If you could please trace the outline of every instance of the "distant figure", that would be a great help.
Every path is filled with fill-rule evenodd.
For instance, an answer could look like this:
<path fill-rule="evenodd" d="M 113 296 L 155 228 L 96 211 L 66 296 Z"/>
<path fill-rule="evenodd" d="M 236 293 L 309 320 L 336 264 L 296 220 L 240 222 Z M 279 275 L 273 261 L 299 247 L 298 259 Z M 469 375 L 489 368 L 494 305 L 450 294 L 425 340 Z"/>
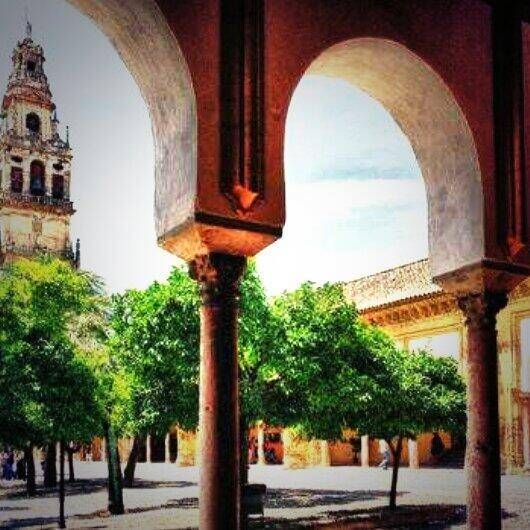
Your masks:
<path fill-rule="evenodd" d="M 14 461 L 14 454 L 11 450 L 8 454 L 6 461 L 5 470 L 5 479 L 8 480 L 12 480 L 14 477 L 13 469 Z"/>
<path fill-rule="evenodd" d="M 438 432 L 434 432 L 431 442 L 431 453 L 434 462 L 439 463 L 443 455 L 445 450 L 445 446 Z"/>
<path fill-rule="evenodd" d="M 254 447 L 253 440 L 250 440 L 248 446 L 248 464 L 253 464 L 254 462 Z"/>
<path fill-rule="evenodd" d="M 381 462 L 378 467 L 387 470 L 390 463 L 390 457 L 391 457 L 389 448 L 387 447 L 386 447 L 383 453 L 383 459 Z"/>
<path fill-rule="evenodd" d="M 265 459 L 266 463 L 271 464 L 276 464 L 276 457 L 274 449 L 270 443 L 269 441 L 266 441 L 264 445 L 264 451 Z"/>
<path fill-rule="evenodd" d="M 16 465 L 16 478 L 19 480 L 26 480 L 26 462 L 25 457 L 22 457 L 17 460 Z"/>

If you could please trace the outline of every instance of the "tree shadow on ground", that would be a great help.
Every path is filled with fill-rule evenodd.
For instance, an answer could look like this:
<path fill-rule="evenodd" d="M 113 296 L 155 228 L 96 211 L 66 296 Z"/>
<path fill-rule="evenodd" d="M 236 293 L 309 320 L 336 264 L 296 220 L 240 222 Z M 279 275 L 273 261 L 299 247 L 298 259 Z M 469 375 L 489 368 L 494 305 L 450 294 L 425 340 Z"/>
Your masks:
<path fill-rule="evenodd" d="M 11 530 L 30 527 L 35 526 L 40 527 L 44 527 L 45 525 L 49 525 L 58 523 L 58 517 L 34 517 L 22 519 L 9 520 L 0 524 L 0 529 L 5 530 Z"/>
<path fill-rule="evenodd" d="M 67 496 L 72 495 L 89 494 L 100 491 L 105 488 L 107 483 L 106 479 L 81 479 L 71 483 L 65 481 L 65 491 Z M 49 488 L 46 488 L 38 484 L 36 494 L 31 498 L 48 498 L 58 496 L 58 486 Z M 27 498 L 25 485 L 11 489 L 13 490 L 3 493 L 2 498 L 11 500 Z"/>
<path fill-rule="evenodd" d="M 197 482 L 185 481 L 155 481 L 139 479 L 135 479 L 134 483 L 132 488 L 125 488 L 128 489 L 147 489 L 170 488 L 183 488 L 197 486 L 198 484 Z"/>
<path fill-rule="evenodd" d="M 388 496 L 388 491 L 372 491 L 368 490 L 352 491 L 321 490 L 301 489 L 269 489 L 266 494 L 264 505 L 265 509 L 286 509 L 290 508 L 294 509 L 303 508 L 322 507 L 334 505 L 345 505 L 353 502 L 368 501 Z M 173 508 L 194 509 L 198 508 L 198 498 L 181 498 L 167 501 L 165 508 Z M 403 491 L 397 495 L 404 495 Z"/>
<path fill-rule="evenodd" d="M 314 528 L 321 528 L 327 530 L 361 530 L 390 528 L 398 530 L 404 530 L 413 528 L 417 530 L 444 530 L 466 522 L 466 507 L 462 505 L 401 505 L 394 512 L 386 507 L 377 507 L 352 510 L 329 511 L 313 516 L 295 519 L 273 518 L 251 518 L 249 528 L 259 530 L 292 530 Z M 503 511 L 503 519 L 517 517 L 516 515 Z"/>
<path fill-rule="evenodd" d="M 65 482 L 66 495 L 83 495 L 95 493 L 107 488 L 107 479 L 101 478 L 97 479 L 79 479 L 72 483 Z M 190 487 L 198 485 L 194 482 L 184 481 L 175 481 L 169 482 L 157 481 L 153 481 L 137 479 L 132 489 L 182 488 Z M 2 499 L 8 500 L 27 499 L 25 485 L 18 486 L 18 485 L 5 492 L 0 497 Z M 58 487 L 48 488 L 39 485 L 35 495 L 31 498 L 48 498 L 58 496 Z"/>
<path fill-rule="evenodd" d="M 375 499 L 388 497 L 388 491 L 370 490 L 348 491 L 326 490 L 296 489 L 271 489 L 267 491 L 265 499 L 265 508 L 281 509 L 290 508 L 302 508 L 332 505 L 342 505 L 354 502 L 375 500 Z M 402 495 L 406 492 L 399 492 L 398 496 Z"/>

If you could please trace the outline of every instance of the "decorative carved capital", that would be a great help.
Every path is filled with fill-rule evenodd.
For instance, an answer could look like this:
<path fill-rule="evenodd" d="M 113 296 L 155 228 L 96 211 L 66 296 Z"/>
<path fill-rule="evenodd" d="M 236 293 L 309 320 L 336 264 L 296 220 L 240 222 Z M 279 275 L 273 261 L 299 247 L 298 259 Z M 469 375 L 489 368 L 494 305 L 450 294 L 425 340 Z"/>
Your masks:
<path fill-rule="evenodd" d="M 189 264 L 190 276 L 200 283 L 202 300 L 204 305 L 213 305 L 223 301 L 236 300 L 238 297 L 238 285 L 245 268 L 246 261 L 245 257 L 218 253 L 213 253 L 204 255 L 198 256 Z"/>
<path fill-rule="evenodd" d="M 497 313 L 507 305 L 508 298 L 506 293 L 497 293 L 486 291 L 481 293 L 473 293 L 463 296 L 458 297 L 457 301 L 459 307 L 463 312 L 465 316 L 465 322 L 468 327 L 477 327 L 475 328 L 495 326 Z"/>

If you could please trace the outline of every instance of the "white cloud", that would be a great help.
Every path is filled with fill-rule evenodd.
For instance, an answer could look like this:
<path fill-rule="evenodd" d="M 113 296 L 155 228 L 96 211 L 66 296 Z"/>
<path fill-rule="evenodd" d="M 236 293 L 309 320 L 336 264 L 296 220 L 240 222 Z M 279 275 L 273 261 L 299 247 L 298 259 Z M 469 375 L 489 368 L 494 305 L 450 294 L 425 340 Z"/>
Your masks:
<path fill-rule="evenodd" d="M 258 267 L 268 291 L 272 295 L 295 288 L 303 281 L 310 280 L 320 284 L 329 281 L 346 281 L 422 258 L 427 255 L 427 218 L 424 186 L 422 180 L 382 180 L 359 181 L 351 180 L 327 181 L 291 185 L 287 190 L 287 223 L 282 239 L 258 255 Z"/>
<path fill-rule="evenodd" d="M 360 180 L 352 179 L 329 180 L 306 183 L 287 184 L 286 192 L 287 214 L 287 227 L 291 222 L 298 224 L 302 223 L 319 224 L 326 220 L 331 218 L 336 220 L 350 218 L 355 215 L 355 210 L 382 207 L 409 207 L 425 204 L 425 188 L 422 179 L 386 179 Z"/>

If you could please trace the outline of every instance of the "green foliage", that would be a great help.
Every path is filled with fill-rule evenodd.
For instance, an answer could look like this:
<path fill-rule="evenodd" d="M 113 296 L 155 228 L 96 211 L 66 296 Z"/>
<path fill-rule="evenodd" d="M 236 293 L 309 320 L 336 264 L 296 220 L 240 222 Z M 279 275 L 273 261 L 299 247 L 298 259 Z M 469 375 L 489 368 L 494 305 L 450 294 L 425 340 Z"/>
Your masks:
<path fill-rule="evenodd" d="M 166 283 L 154 283 L 144 291 L 132 290 L 113 298 L 107 315 L 99 282 L 88 274 L 78 272 L 62 261 L 43 258 L 34 261 L 20 260 L 3 270 L 0 293 L 0 413 L 5 420 L 0 426 L 0 440 L 20 443 L 54 441 L 58 436 L 74 440 L 87 439 L 109 424 L 121 435 L 162 434 L 175 422 L 185 429 L 194 429 L 198 421 L 199 345 L 199 288 L 183 269 L 175 268 Z M 242 278 L 239 341 L 240 384 L 243 414 L 247 425 L 260 420 L 279 425 L 294 427 L 309 437 L 339 439 L 345 426 L 388 440 L 401 436 L 413 437 L 422 432 L 441 429 L 455 432 L 462 427 L 465 417 L 465 388 L 454 361 L 435 358 L 427 352 L 412 354 L 396 348 L 392 340 L 380 330 L 362 323 L 353 304 L 346 300 L 341 285 L 314 286 L 309 282 L 269 303 L 252 260 Z"/>
<path fill-rule="evenodd" d="M 144 291 L 132 290 L 114 298 L 112 306 L 110 350 L 112 359 L 121 375 L 121 381 L 114 390 L 121 389 L 122 395 L 128 394 L 120 403 L 117 414 L 120 430 L 128 434 L 163 434 L 174 423 L 185 429 L 195 429 L 198 421 L 199 345 L 199 311 L 200 301 L 198 287 L 184 269 L 175 268 L 166 283 L 154 283 Z M 274 349 L 279 328 L 272 313 L 254 263 L 250 262 L 244 275 L 241 286 L 239 349 L 242 408 L 249 423 L 267 417 L 267 379 L 270 374 L 266 360 Z"/>
<path fill-rule="evenodd" d="M 392 340 L 380 330 L 361 321 L 354 306 L 346 300 L 341 285 L 326 285 L 319 287 L 306 283 L 294 292 L 284 294 L 274 301 L 273 313 L 283 325 L 285 340 L 281 341 L 269 363 L 281 397 L 275 400 L 284 411 L 281 423 L 297 427 L 299 432 L 311 437 L 330 439 L 340 438 L 342 427 L 353 427 L 363 433 L 390 440 L 398 435 L 414 437 L 420 433 L 437 429 L 456 431 L 465 423 L 465 386 L 452 359 L 439 359 L 426 352 L 412 354 L 397 348 Z"/>
<path fill-rule="evenodd" d="M 175 268 L 166 283 L 154 283 L 144 291 L 131 290 L 122 295 L 114 297 L 112 301 L 111 334 L 109 345 L 110 357 L 121 377 L 115 383 L 115 390 L 124 397 L 116 409 L 115 419 L 122 432 L 130 434 L 164 434 L 172 424 L 177 423 L 183 428 L 195 428 L 198 420 L 199 299 L 197 286 L 183 269 Z"/>
<path fill-rule="evenodd" d="M 29 441 L 39 443 L 53 442 L 61 438 L 68 440 L 90 439 L 99 421 L 99 408 L 94 398 L 95 378 L 70 338 L 69 327 L 81 313 L 94 310 L 99 305 L 100 283 L 91 275 L 73 270 L 67 263 L 43 256 L 36 260 L 19 260 L 2 270 L 0 285 L 0 362 L 0 414 L 4 420 L 0 425 L 0 440 L 22 447 Z"/>
<path fill-rule="evenodd" d="M 273 365 L 275 358 L 275 350 L 284 338 L 283 330 L 281 323 L 273 312 L 268 302 L 262 282 L 258 275 L 255 262 L 250 260 L 241 283 L 239 330 L 238 346 L 239 350 L 239 369 L 241 404 L 241 410 L 247 426 L 264 419 L 278 422 L 278 400 L 279 396 L 275 383 L 275 373 Z"/>
<path fill-rule="evenodd" d="M 466 405 L 465 400 L 465 384 L 458 372 L 458 364 L 451 358 L 438 358 L 426 351 L 421 351 L 412 353 L 395 348 L 384 353 L 376 352 L 379 367 L 379 372 L 371 392 L 370 400 L 366 401 L 363 414 L 359 415 L 357 410 L 358 421 L 357 425 L 362 431 L 376 437 L 391 440 L 399 436 L 413 438 L 424 432 L 443 430 L 454 432 L 460 432 L 465 424 Z"/>
<path fill-rule="evenodd" d="M 310 283 L 306 283 L 292 293 L 285 293 L 276 299 L 273 306 L 273 313 L 283 326 L 285 339 L 278 344 L 273 362 L 276 385 L 284 399 L 277 400 L 283 410 L 282 424 L 296 427 L 299 433 L 312 437 L 328 439 L 340 438 L 341 430 L 345 425 L 344 403 L 358 399 L 365 391 L 365 386 L 369 382 L 363 373 L 369 367 L 371 356 L 364 339 L 365 327 L 359 322 L 356 308 L 346 300 L 341 286 L 328 284 L 318 287 Z"/>

